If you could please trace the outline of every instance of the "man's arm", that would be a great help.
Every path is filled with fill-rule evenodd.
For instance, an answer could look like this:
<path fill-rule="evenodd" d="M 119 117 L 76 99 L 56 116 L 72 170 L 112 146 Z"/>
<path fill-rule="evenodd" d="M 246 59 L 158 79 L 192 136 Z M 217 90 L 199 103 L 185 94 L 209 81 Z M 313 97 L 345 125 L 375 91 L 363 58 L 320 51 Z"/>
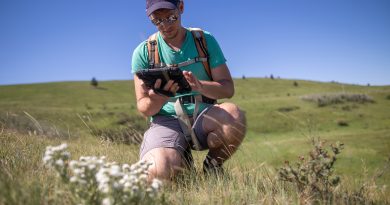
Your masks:
<path fill-rule="evenodd" d="M 234 94 L 234 84 L 229 70 L 226 64 L 222 64 L 210 70 L 214 81 L 201 81 L 196 78 L 191 72 L 184 71 L 183 73 L 193 90 L 195 90 L 199 92 L 203 95 L 210 98 L 215 99 L 231 98 Z"/>
<path fill-rule="evenodd" d="M 152 116 L 158 113 L 163 105 L 165 104 L 169 97 L 162 95 L 157 94 L 152 90 L 154 89 L 148 89 L 143 81 L 140 79 L 135 75 L 134 74 L 135 94 L 136 94 L 137 106 L 138 111 L 147 117 Z M 178 86 L 177 83 L 172 83 L 175 82 L 171 80 L 166 83 L 166 84 L 163 89 L 174 93 L 178 90 Z M 154 85 L 155 88 L 159 88 L 161 85 L 161 81 L 159 78 Z"/>

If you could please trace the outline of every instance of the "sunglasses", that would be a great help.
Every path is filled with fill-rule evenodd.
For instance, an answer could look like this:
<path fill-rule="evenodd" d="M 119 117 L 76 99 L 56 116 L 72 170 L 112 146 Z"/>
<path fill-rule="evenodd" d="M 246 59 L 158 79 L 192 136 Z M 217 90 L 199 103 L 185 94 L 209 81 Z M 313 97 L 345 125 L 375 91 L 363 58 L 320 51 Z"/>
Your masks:
<path fill-rule="evenodd" d="M 178 19 L 178 15 L 174 14 L 170 15 L 168 18 L 162 19 L 151 19 L 151 21 L 155 26 L 159 26 L 163 24 L 162 23 L 172 24 L 176 22 Z"/>

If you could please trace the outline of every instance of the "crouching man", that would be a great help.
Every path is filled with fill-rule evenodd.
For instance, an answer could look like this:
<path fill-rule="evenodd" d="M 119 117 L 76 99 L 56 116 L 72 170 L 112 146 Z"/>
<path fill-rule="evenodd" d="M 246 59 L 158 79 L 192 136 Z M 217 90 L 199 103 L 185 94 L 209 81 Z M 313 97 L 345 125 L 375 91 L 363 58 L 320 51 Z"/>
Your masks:
<path fill-rule="evenodd" d="M 141 43 L 134 51 L 132 59 L 132 73 L 144 69 L 171 66 L 177 67 L 182 70 L 184 76 L 192 88 L 191 92 L 183 94 L 176 93 L 181 86 L 171 80 L 162 86 L 161 80 L 157 80 L 152 89 L 146 86 L 144 81 L 134 75 L 135 91 L 138 111 L 151 118 L 150 128 L 145 132 L 140 151 L 140 159 L 154 162 L 149 171 L 150 177 L 169 180 L 182 169 L 192 165 L 192 159 L 191 150 L 208 150 L 208 154 L 204 160 L 203 169 L 206 173 L 221 173 L 223 163 L 231 157 L 244 139 L 246 128 L 245 115 L 235 104 L 229 103 L 216 104 L 216 99 L 231 98 L 234 93 L 234 85 L 222 51 L 215 38 L 208 32 L 198 29 L 186 28 L 182 26 L 181 19 L 184 9 L 184 2 L 179 0 L 146 0 L 146 12 L 149 19 L 156 27 L 158 31 L 147 40 Z M 172 98 L 160 93 L 173 93 Z M 165 92 L 155 92 L 159 90 Z"/>

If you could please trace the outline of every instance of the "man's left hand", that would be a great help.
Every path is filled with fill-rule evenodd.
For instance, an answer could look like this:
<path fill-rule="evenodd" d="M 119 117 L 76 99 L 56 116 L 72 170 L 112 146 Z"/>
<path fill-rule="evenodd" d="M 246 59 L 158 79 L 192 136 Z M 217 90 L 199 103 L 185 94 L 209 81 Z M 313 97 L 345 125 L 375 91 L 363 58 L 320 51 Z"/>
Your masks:
<path fill-rule="evenodd" d="M 193 89 L 191 90 L 197 91 L 201 93 L 203 87 L 202 84 L 196 76 L 190 71 L 183 71 L 183 74 L 186 79 L 191 87 Z"/>

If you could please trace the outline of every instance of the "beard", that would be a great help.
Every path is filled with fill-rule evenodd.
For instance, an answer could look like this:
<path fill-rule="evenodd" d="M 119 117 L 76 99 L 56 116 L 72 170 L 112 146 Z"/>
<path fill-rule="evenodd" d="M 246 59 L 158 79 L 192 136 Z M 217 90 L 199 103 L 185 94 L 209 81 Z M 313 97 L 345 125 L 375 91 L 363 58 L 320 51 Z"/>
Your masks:
<path fill-rule="evenodd" d="M 179 32 L 179 30 L 177 29 L 168 29 L 165 31 L 160 31 L 160 32 L 162 35 L 164 39 L 173 39 L 177 37 Z"/>

